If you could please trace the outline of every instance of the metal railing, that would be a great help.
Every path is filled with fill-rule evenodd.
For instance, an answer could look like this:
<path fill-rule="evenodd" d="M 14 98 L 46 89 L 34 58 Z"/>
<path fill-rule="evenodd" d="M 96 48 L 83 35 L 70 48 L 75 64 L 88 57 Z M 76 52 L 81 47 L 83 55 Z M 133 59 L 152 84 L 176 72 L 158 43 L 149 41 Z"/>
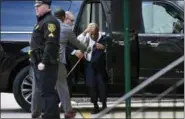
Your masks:
<path fill-rule="evenodd" d="M 147 80 L 143 82 L 139 85 L 137 86 L 126 94 L 124 95 L 115 102 L 116 103 L 112 105 L 112 106 L 105 109 L 95 116 L 94 118 L 99 118 L 101 117 L 110 111 L 114 108 L 119 104 L 121 103 L 135 94 L 140 91 L 148 85 L 159 78 L 159 77 L 163 75 L 170 70 L 184 61 L 184 55 L 182 56 L 170 64 L 168 65 L 164 68 L 152 76 L 147 79 Z M 169 92 L 173 89 L 173 87 L 172 85 L 172 87 L 168 89 L 157 97 L 156 99 L 160 99 L 160 98 L 164 97 L 165 94 Z M 182 84 L 182 80 L 180 80 L 180 81 L 175 84 L 177 85 L 173 85 L 175 86 L 178 86 Z"/>
<path fill-rule="evenodd" d="M 158 101 L 162 99 L 171 92 L 175 90 L 176 88 L 180 86 L 184 83 L 184 79 L 182 79 L 178 81 L 173 85 L 160 94 L 156 97 L 152 99 L 145 101 L 144 103 L 150 104 L 154 102 Z M 146 107 L 142 107 L 140 108 L 133 113 L 132 116 L 134 117 L 138 115 L 141 111 L 145 111 L 143 110 L 148 108 Z"/>

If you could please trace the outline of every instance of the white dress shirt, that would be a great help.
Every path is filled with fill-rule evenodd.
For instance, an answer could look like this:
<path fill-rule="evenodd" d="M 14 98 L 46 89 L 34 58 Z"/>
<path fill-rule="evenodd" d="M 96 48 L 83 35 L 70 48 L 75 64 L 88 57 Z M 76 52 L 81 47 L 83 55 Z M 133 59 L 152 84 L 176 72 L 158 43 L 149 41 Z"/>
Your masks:
<path fill-rule="evenodd" d="M 82 44 L 86 45 L 86 46 L 91 48 L 91 51 L 88 53 L 85 52 L 84 55 L 85 53 L 85 58 L 87 61 L 91 61 L 92 54 L 93 50 L 93 48 L 96 42 L 91 38 L 89 33 L 87 33 L 84 37 L 84 34 L 82 33 L 77 37 L 77 41 L 78 39 Z M 99 31 L 99 36 L 97 40 L 98 42 L 102 36 L 102 35 Z"/>

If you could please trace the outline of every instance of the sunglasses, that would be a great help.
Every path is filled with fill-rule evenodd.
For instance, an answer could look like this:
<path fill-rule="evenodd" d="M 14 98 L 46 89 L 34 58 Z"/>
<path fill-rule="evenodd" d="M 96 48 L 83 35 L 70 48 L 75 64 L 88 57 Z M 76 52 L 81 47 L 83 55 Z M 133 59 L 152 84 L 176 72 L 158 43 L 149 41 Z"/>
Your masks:
<path fill-rule="evenodd" d="M 74 22 L 74 19 L 67 18 L 72 22 Z"/>

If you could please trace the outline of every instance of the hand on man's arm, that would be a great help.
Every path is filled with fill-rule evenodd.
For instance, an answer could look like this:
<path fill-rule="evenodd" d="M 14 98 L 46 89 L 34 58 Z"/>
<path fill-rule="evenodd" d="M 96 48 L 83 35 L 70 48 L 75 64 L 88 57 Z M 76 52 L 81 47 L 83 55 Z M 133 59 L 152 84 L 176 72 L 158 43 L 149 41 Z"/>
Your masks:
<path fill-rule="evenodd" d="M 105 49 L 104 45 L 100 44 L 101 43 L 96 43 L 95 45 L 97 49 L 105 50 L 103 49 Z"/>
<path fill-rule="evenodd" d="M 77 56 L 75 57 L 82 58 L 84 56 L 83 52 L 79 50 L 75 50 L 70 54 Z"/>

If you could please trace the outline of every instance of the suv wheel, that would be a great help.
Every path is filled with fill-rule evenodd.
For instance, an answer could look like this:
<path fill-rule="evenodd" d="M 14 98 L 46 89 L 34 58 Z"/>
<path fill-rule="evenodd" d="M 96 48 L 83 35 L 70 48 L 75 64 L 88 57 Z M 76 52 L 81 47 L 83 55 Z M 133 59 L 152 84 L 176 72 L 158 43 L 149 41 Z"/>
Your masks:
<path fill-rule="evenodd" d="M 29 112 L 30 110 L 31 105 L 32 89 L 32 79 L 33 79 L 29 74 L 30 66 L 26 66 L 28 67 L 23 68 L 17 75 L 14 81 L 13 86 L 13 93 L 16 100 L 19 105 L 25 110 Z"/>

